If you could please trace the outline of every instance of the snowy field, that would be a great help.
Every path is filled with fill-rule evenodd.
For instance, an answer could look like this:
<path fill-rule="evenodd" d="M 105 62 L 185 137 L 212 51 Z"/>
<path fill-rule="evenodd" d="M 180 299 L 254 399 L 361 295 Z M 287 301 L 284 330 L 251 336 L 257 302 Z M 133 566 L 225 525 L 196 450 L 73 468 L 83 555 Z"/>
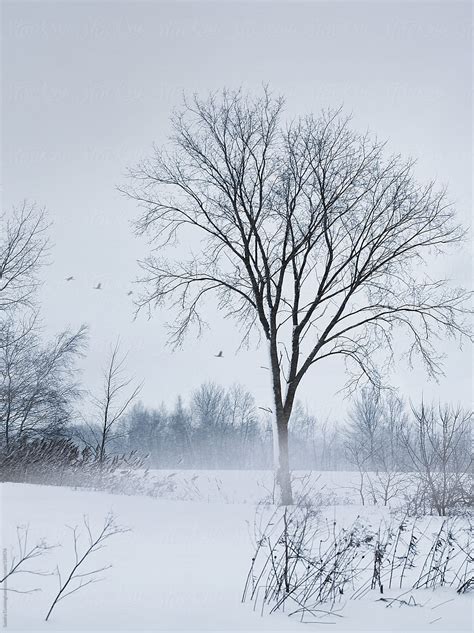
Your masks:
<path fill-rule="evenodd" d="M 192 473 L 183 470 L 170 478 L 177 482 L 167 498 L 115 495 L 99 492 L 20 484 L 1 484 L 2 547 L 10 556 L 15 553 L 18 527 L 29 525 L 28 541 L 31 547 L 42 539 L 54 547 L 28 564 L 27 569 L 44 572 L 48 575 L 18 574 L 11 576 L 3 609 L 10 630 L 67 630 L 250 631 L 352 630 L 357 631 L 472 631 L 472 601 L 468 594 L 459 597 L 452 588 L 411 590 L 413 605 L 386 604 L 375 589 L 359 600 L 342 599 L 338 607 L 338 617 L 327 617 L 323 624 L 303 624 L 283 613 L 260 616 L 249 602 L 242 604 L 241 598 L 254 549 L 254 526 L 257 503 L 272 492 L 272 474 L 228 471 Z M 86 531 L 82 518 L 87 515 L 92 533 L 100 529 L 109 510 L 115 514 L 117 523 L 130 530 L 111 537 L 83 568 L 85 572 L 112 565 L 99 574 L 101 581 L 82 588 L 57 604 L 48 622 L 43 621 L 58 588 L 58 576 L 52 573 L 58 565 L 64 579 L 75 560 L 71 527 L 78 526 L 79 550 L 86 544 Z M 358 516 L 372 527 L 391 520 L 391 509 L 357 504 L 357 494 L 348 490 L 351 478 L 347 473 L 322 473 L 318 481 L 329 504 L 319 507 L 322 519 L 336 520 L 340 525 L 352 523 Z M 441 518 L 426 518 L 427 534 L 435 534 L 441 523 Z M 275 508 L 270 505 L 258 508 L 261 517 L 271 516 Z M 397 597 L 403 592 L 394 590 L 384 596 Z M 162 477 L 172 474 L 159 472 L 152 475 Z"/>

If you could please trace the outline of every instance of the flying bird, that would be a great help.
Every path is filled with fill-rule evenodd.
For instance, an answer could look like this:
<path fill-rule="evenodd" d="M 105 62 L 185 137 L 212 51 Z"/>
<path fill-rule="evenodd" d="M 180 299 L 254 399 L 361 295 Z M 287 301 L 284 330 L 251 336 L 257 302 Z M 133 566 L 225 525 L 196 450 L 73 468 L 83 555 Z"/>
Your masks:
<path fill-rule="evenodd" d="M 101 290 L 102 286 L 101 282 L 99 282 L 94 288 L 94 289 L 99 290 Z"/>
<path fill-rule="evenodd" d="M 67 280 L 68 282 L 74 280 L 74 277 L 72 276 L 70 276 L 66 278 L 66 282 Z"/>
<path fill-rule="evenodd" d="M 133 293 L 133 292 L 131 289 L 129 292 L 128 290 L 127 296 L 131 296 Z"/>
<path fill-rule="evenodd" d="M 218 351 L 220 352 L 214 356 L 217 358 L 221 358 L 223 357 L 223 353 L 222 351 Z"/>

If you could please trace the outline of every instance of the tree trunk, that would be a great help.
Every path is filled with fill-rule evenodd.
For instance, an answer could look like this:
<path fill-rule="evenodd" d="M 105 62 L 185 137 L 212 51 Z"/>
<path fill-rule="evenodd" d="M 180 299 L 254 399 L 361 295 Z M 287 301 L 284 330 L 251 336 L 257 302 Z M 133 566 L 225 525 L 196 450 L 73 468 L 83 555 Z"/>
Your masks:
<path fill-rule="evenodd" d="M 9 421 L 7 418 L 5 426 L 5 440 L 6 452 L 8 455 L 9 449 Z"/>
<path fill-rule="evenodd" d="M 103 461 L 104 463 L 105 455 L 106 434 L 105 427 L 102 434 L 100 445 L 99 448 L 99 462 L 102 466 Z"/>
<path fill-rule="evenodd" d="M 293 499 L 289 463 L 288 430 L 288 426 L 292 405 L 294 398 L 294 390 L 292 391 L 291 398 L 287 397 L 284 403 L 282 397 L 281 384 L 280 365 L 278 355 L 276 334 L 271 338 L 269 349 L 271 368 L 272 386 L 275 408 L 275 414 L 273 430 L 273 448 L 274 466 L 277 486 L 279 494 L 279 504 L 285 506 L 293 504 Z"/>
<path fill-rule="evenodd" d="M 293 505 L 293 499 L 289 463 L 288 436 L 288 419 L 282 411 L 277 411 L 276 418 L 276 428 L 273 433 L 274 439 L 274 464 L 277 484 L 279 492 L 279 501 L 280 505 Z"/>

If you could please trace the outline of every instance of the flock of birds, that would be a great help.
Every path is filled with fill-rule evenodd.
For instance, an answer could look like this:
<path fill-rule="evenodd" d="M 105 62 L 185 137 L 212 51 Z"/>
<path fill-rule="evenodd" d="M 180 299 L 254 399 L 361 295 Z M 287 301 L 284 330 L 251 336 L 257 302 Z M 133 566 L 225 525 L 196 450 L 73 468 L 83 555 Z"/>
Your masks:
<path fill-rule="evenodd" d="M 100 291 L 102 288 L 102 284 L 103 283 L 99 282 L 94 286 L 93 285 L 93 289 L 96 290 Z M 74 276 L 69 276 L 65 278 L 65 281 L 68 282 L 74 281 Z M 219 351 L 215 356 L 217 358 L 223 358 L 223 351 Z M 132 296 L 133 292 L 134 291 L 130 290 L 127 292 L 127 296 Z"/>

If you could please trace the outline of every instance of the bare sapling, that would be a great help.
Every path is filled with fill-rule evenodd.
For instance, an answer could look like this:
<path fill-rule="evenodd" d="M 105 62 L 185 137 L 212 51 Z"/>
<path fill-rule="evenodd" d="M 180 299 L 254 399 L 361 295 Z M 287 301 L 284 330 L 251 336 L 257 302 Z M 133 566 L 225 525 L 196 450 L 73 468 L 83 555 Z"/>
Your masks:
<path fill-rule="evenodd" d="M 141 385 L 133 387 L 133 379 L 125 375 L 125 365 L 128 355 L 121 356 L 119 342 L 117 341 L 110 354 L 103 376 L 103 388 L 102 395 L 92 398 L 98 412 L 100 429 L 96 447 L 97 459 L 101 465 L 105 462 L 107 455 L 106 450 L 108 445 L 117 435 L 117 428 L 128 408 L 138 395 L 141 389 Z"/>
<path fill-rule="evenodd" d="M 106 541 L 112 536 L 129 531 L 129 529 L 117 525 L 114 514 L 110 512 L 106 517 L 103 526 L 99 532 L 93 534 L 88 517 L 84 516 L 83 523 L 87 537 L 87 545 L 81 554 L 80 549 L 80 543 L 81 533 L 77 526 L 71 528 L 73 537 L 74 557 L 74 563 L 66 577 L 62 575 L 58 565 L 56 569 L 59 583 L 59 590 L 51 604 L 44 621 L 48 621 L 56 605 L 62 600 L 90 584 L 96 583 L 104 579 L 99 575 L 113 565 L 108 564 L 87 571 L 83 571 L 85 565 L 90 559 L 93 554 L 104 547 Z"/>
<path fill-rule="evenodd" d="M 54 546 L 49 545 L 42 539 L 32 546 L 29 543 L 29 526 L 17 526 L 17 541 L 16 552 L 12 552 L 10 566 L 4 558 L 5 567 L 0 578 L 0 585 L 3 585 L 2 589 L 5 591 L 11 591 L 17 593 L 29 593 L 40 590 L 38 589 L 20 590 L 7 587 L 7 583 L 12 576 L 22 574 L 28 574 L 38 576 L 43 576 L 50 575 L 50 572 L 34 569 L 32 569 L 28 566 L 30 562 L 37 559 L 53 548 Z"/>

